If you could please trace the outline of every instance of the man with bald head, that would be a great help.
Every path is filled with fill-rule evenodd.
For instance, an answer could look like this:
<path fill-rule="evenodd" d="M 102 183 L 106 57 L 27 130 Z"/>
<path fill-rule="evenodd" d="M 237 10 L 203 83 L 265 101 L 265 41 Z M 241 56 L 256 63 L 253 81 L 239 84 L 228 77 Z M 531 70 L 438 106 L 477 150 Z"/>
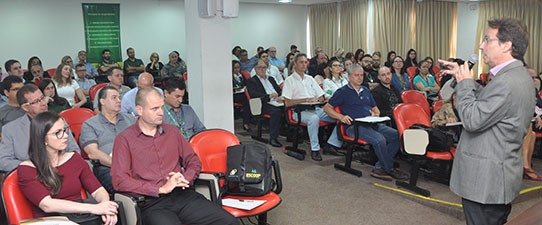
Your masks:
<path fill-rule="evenodd" d="M 378 71 L 378 75 L 379 83 L 372 91 L 373 96 L 377 106 L 380 111 L 380 116 L 387 116 L 393 119 L 393 108 L 398 104 L 402 103 L 399 90 L 395 87 L 391 85 L 392 75 L 391 70 L 387 67 L 380 67 Z"/>
<path fill-rule="evenodd" d="M 137 117 L 139 115 L 137 114 L 135 101 L 137 92 L 138 92 L 139 88 L 146 87 L 153 87 L 154 83 L 154 80 L 152 74 L 145 72 L 139 75 L 137 80 L 136 83 L 136 87 L 129 91 L 123 96 L 121 104 L 121 113 L 128 113 L 133 115 Z M 157 91 L 159 91 L 162 95 L 163 97 L 163 92 L 161 89 L 154 87 Z"/>

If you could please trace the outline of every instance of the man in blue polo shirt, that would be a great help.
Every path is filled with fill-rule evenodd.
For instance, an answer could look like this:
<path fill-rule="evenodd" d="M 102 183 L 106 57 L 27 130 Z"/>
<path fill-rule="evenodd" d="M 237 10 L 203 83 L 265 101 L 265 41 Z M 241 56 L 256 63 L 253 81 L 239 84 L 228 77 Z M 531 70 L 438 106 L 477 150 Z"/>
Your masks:
<path fill-rule="evenodd" d="M 363 81 L 363 68 L 355 63 L 350 67 L 348 72 L 349 84 L 337 90 L 328 102 L 324 107 L 324 111 L 331 117 L 349 125 L 346 129 L 347 136 L 354 136 L 354 126 L 350 126 L 354 118 L 361 118 L 371 116 L 379 116 L 380 112 L 369 89 L 362 85 Z M 371 176 L 385 180 L 392 180 L 392 177 L 401 180 L 408 180 L 408 175 L 398 170 L 393 168 L 393 158 L 399 149 L 399 136 L 398 131 L 380 123 L 375 126 L 359 126 L 359 138 L 367 142 L 372 145 L 378 160 L 374 168 L 371 172 Z M 333 108 L 340 107 L 343 114 L 337 113 Z"/>

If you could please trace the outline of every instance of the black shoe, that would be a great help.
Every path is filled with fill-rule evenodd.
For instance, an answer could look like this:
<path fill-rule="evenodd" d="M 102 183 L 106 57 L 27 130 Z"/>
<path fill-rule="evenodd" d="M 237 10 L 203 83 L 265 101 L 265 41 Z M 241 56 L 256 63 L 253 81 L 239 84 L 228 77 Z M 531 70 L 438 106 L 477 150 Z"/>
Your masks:
<path fill-rule="evenodd" d="M 334 146 L 327 144 L 326 144 L 323 149 L 323 154 L 326 155 L 342 156 L 345 154 L 343 153 L 342 153 L 336 150 Z"/>
<path fill-rule="evenodd" d="M 397 169 L 393 169 L 389 174 L 391 177 L 397 180 L 407 181 L 409 179 L 409 175 L 408 174 Z"/>
<path fill-rule="evenodd" d="M 311 158 L 316 161 L 322 161 L 322 158 L 319 150 L 317 151 L 311 151 Z"/>
<path fill-rule="evenodd" d="M 392 177 L 391 176 L 387 174 L 385 170 L 381 168 L 377 168 L 379 169 L 373 169 L 370 174 L 373 177 L 387 181 L 391 181 L 392 179 Z"/>
<path fill-rule="evenodd" d="M 275 138 L 269 140 L 269 144 L 274 147 L 282 147 L 283 145 Z"/>

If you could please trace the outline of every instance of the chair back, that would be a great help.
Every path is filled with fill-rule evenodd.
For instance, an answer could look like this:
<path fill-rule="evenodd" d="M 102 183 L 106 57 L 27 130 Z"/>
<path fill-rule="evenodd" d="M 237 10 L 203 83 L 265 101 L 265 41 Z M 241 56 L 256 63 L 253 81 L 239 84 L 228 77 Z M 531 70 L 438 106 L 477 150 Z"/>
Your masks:
<path fill-rule="evenodd" d="M 56 72 L 56 68 L 50 68 L 52 69 L 48 69 L 47 72 L 50 76 L 52 78 L 53 77 L 55 72 Z"/>
<path fill-rule="evenodd" d="M 186 82 L 187 78 L 187 73 L 186 71 L 183 75 L 183 78 Z"/>
<path fill-rule="evenodd" d="M 94 102 L 95 96 L 99 90 L 108 85 L 108 83 L 99 83 L 101 84 L 97 84 L 91 87 L 89 91 L 89 95 L 92 102 L 93 100 Z"/>
<path fill-rule="evenodd" d="M 249 102 L 250 110 L 252 115 L 255 116 L 261 115 L 262 103 L 261 98 L 253 98 L 249 100 Z"/>
<path fill-rule="evenodd" d="M 402 136 L 404 131 L 414 124 L 420 124 L 428 126 L 431 126 L 430 122 L 423 109 L 419 105 L 411 103 L 404 103 L 399 105 L 394 108 L 393 112 L 397 126 L 400 136 Z"/>
<path fill-rule="evenodd" d="M 251 77 L 250 73 L 247 71 L 242 70 L 241 72 L 244 76 L 246 80 L 250 79 Z"/>
<path fill-rule="evenodd" d="M 433 111 L 436 113 L 441 106 L 443 105 L 445 100 L 441 100 L 443 99 L 439 100 L 435 102 L 434 101 L 433 107 Z"/>
<path fill-rule="evenodd" d="M 189 142 L 193 149 L 200 159 L 202 166 L 202 172 L 220 172 L 225 173 L 227 169 L 227 147 L 240 144 L 238 138 L 232 133 L 228 131 L 220 129 L 209 129 L 198 133 L 192 136 Z"/>
<path fill-rule="evenodd" d="M 92 117 L 96 115 L 92 110 L 85 108 L 71 108 L 73 109 L 68 109 L 63 111 L 58 114 L 62 117 L 63 117 L 70 127 L 75 139 L 79 144 L 79 137 L 81 132 L 82 124 L 87 120 Z M 81 154 L 84 159 L 88 159 L 88 157 L 80 145 L 81 150 Z"/>
<path fill-rule="evenodd" d="M 424 94 L 418 91 L 414 90 L 405 90 L 401 95 L 401 97 L 404 103 L 412 103 L 417 104 L 425 111 L 427 119 L 431 116 L 430 106 Z"/>
<path fill-rule="evenodd" d="M 34 217 L 31 208 L 31 204 L 24 195 L 19 186 L 18 181 L 18 173 L 17 169 L 15 169 L 5 177 L 2 183 L 2 199 L 5 212 L 8 218 L 9 224 L 21 224 L 18 222 L 22 220 L 33 219 Z M 82 199 L 86 199 L 87 195 L 84 189 L 82 189 L 81 192 Z"/>
<path fill-rule="evenodd" d="M 436 66 L 433 66 L 433 71 L 435 74 L 434 73 L 435 79 L 441 78 L 440 77 L 440 70 L 442 70 L 438 67 Z"/>
<path fill-rule="evenodd" d="M 482 82 L 486 83 L 487 81 L 488 74 L 487 73 L 483 73 L 479 75 L 479 78 Z"/>
<path fill-rule="evenodd" d="M 416 71 L 417 67 L 415 66 L 411 66 L 413 67 L 409 67 L 407 68 L 407 72 L 409 79 L 411 79 L 412 80 L 416 74 Z"/>

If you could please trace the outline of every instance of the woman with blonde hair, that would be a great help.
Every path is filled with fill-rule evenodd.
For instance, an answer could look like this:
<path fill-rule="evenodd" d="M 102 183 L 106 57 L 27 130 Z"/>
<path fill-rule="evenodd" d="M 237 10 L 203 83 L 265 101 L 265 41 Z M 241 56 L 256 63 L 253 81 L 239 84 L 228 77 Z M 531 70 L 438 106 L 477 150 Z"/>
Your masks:
<path fill-rule="evenodd" d="M 73 71 L 70 65 L 66 63 L 61 63 L 58 67 L 52 79 L 57 89 L 58 96 L 67 99 L 72 108 L 79 108 L 87 103 L 87 99 L 77 83 L 73 78 Z M 79 98 L 79 102 L 76 103 L 76 99 L 74 98 Z"/>

